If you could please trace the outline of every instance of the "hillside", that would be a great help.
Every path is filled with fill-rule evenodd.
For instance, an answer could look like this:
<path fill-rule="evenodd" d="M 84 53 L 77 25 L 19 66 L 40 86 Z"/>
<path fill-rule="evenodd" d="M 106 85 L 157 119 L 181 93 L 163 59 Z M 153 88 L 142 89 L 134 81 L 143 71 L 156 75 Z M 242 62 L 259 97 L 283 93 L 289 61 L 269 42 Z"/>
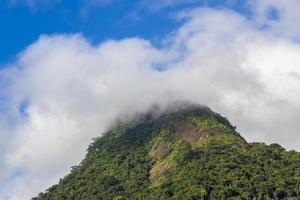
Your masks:
<path fill-rule="evenodd" d="M 202 199 L 300 199 L 300 153 L 293 151 L 287 151 L 277 144 L 268 145 L 261 143 L 247 143 L 244 138 L 239 135 L 227 119 L 213 112 L 208 107 L 194 106 L 189 106 L 172 112 L 166 112 L 158 117 L 154 117 L 151 113 L 143 115 L 134 122 L 121 124 L 107 133 L 102 137 L 95 139 L 88 148 L 86 158 L 77 166 L 72 167 L 71 173 L 66 176 L 44 193 L 40 193 L 34 200 L 111 200 L 134 200 L 187 199 L 191 200 Z"/>

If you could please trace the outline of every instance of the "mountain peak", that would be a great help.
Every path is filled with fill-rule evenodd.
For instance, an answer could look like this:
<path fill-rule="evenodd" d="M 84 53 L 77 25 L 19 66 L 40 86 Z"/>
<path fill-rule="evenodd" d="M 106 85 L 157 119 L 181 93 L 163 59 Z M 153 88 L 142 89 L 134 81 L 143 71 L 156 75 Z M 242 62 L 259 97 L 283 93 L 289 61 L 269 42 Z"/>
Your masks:
<path fill-rule="evenodd" d="M 120 125 L 116 129 L 109 132 L 106 134 L 116 134 L 114 133 L 121 134 L 117 130 L 122 129 L 124 134 L 132 131 L 132 129 L 138 128 L 138 129 L 142 126 L 147 127 L 151 127 L 148 131 L 147 136 L 155 137 L 161 133 L 168 133 L 171 138 L 178 139 L 182 139 L 186 142 L 192 145 L 196 145 L 198 143 L 202 140 L 210 136 L 215 136 L 219 134 L 232 134 L 240 137 L 239 133 L 237 133 L 234 126 L 224 117 L 219 114 L 212 111 L 209 107 L 195 104 L 187 103 L 176 103 L 178 104 L 173 104 L 162 111 L 156 107 L 147 113 L 141 114 L 137 116 L 134 120 L 130 122 L 124 123 Z M 131 131 L 123 131 L 129 129 Z"/>
<path fill-rule="evenodd" d="M 89 147 L 86 157 L 78 166 L 72 167 L 71 173 L 60 180 L 59 184 L 53 186 L 33 199 L 109 199 L 119 200 L 134 199 L 147 199 L 151 200 L 168 199 L 228 199 L 232 198 L 247 199 L 283 199 L 287 197 L 300 197 L 300 154 L 296 152 L 288 152 L 275 143 L 269 146 L 262 143 L 248 143 L 236 131 L 234 126 L 225 118 L 206 107 L 193 104 L 182 104 L 174 107 L 173 105 L 163 110 L 154 107 L 149 113 L 137 115 L 134 120 L 121 123 L 99 138 L 95 139 Z"/>

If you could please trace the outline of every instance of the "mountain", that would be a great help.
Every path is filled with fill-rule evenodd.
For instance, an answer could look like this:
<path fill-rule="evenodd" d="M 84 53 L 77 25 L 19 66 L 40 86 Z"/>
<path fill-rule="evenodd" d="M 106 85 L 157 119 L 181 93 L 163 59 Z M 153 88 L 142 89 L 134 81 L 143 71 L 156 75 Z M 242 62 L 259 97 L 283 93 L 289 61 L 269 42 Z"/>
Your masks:
<path fill-rule="evenodd" d="M 248 143 L 235 129 L 227 119 L 205 107 L 194 105 L 190 105 L 171 111 L 166 111 L 160 115 L 154 112 L 142 115 L 132 122 L 121 123 L 103 136 L 94 140 L 88 148 L 86 157 L 78 166 L 74 166 L 69 174 L 60 180 L 58 184 L 51 187 L 44 193 L 40 193 L 34 200 L 114 200 L 150 200 L 173 199 L 183 200 L 212 199 L 300 199 L 300 153 L 293 151 L 287 151 L 278 144 L 267 145 L 263 143 Z"/>

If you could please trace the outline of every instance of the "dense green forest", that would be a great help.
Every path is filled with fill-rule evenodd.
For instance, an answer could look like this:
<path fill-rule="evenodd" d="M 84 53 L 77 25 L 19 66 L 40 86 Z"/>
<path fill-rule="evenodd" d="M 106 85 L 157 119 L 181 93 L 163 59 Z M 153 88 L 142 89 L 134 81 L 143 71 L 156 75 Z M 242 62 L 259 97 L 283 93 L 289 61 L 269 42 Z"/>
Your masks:
<path fill-rule="evenodd" d="M 60 180 L 58 184 L 51 187 L 33 199 L 38 200 L 118 200 L 151 200 L 176 199 L 180 200 L 213 199 L 255 199 L 259 200 L 268 199 L 300 199 L 300 153 L 293 151 L 287 151 L 278 144 L 267 145 L 263 143 L 247 143 L 229 122 L 227 119 L 213 112 L 208 107 L 190 106 L 173 112 L 169 111 L 155 118 L 151 113 L 143 115 L 133 122 L 121 124 L 108 132 L 102 137 L 93 140 L 92 144 L 88 148 L 86 158 L 77 166 L 72 167 L 71 173 Z"/>

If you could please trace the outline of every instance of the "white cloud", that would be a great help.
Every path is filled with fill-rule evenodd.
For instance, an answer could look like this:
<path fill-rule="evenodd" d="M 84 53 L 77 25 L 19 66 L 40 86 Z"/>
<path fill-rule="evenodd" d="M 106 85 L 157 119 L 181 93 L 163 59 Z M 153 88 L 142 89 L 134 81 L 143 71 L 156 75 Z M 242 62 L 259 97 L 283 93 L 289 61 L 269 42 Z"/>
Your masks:
<path fill-rule="evenodd" d="M 299 38 L 300 32 L 300 20 L 299 22 L 300 14 L 299 10 L 300 6 L 300 1 L 296 0 L 284 0 L 286 1 L 278 0 L 251 0 L 255 15 L 259 23 L 269 26 L 276 34 L 291 37 L 299 41 L 300 37 Z M 270 12 L 277 12 L 278 18 L 277 20 L 270 18 Z"/>
<path fill-rule="evenodd" d="M 4 159 L 5 170 L 16 174 L 10 177 L 4 177 L 5 184 L 0 194 L 0 198 L 8 194 L 8 199 L 27 199 L 48 187 L 68 172 L 70 166 L 77 164 L 83 157 L 91 138 L 100 135 L 121 114 L 128 119 L 137 112 L 145 111 L 154 103 L 163 105 L 175 100 L 187 100 L 207 105 L 226 116 L 238 127 L 244 137 L 252 141 L 278 142 L 287 148 L 300 150 L 299 141 L 299 118 L 300 104 L 297 100 L 300 96 L 299 80 L 300 74 L 300 45 L 285 35 L 278 36 L 276 29 L 265 30 L 257 29 L 257 24 L 229 10 L 199 9 L 183 14 L 187 22 L 166 40 L 167 45 L 160 49 L 153 47 L 149 41 L 136 38 L 130 38 L 117 41 L 108 41 L 93 47 L 80 35 L 43 36 L 23 52 L 15 63 L 1 72 L 1 96 L 7 100 L 2 103 L 0 117 L 2 124 L 8 124 L 0 129 L 4 136 L 9 136 L 5 146 L 6 153 Z M 166 70 L 160 71 L 154 68 L 159 66 Z"/>

